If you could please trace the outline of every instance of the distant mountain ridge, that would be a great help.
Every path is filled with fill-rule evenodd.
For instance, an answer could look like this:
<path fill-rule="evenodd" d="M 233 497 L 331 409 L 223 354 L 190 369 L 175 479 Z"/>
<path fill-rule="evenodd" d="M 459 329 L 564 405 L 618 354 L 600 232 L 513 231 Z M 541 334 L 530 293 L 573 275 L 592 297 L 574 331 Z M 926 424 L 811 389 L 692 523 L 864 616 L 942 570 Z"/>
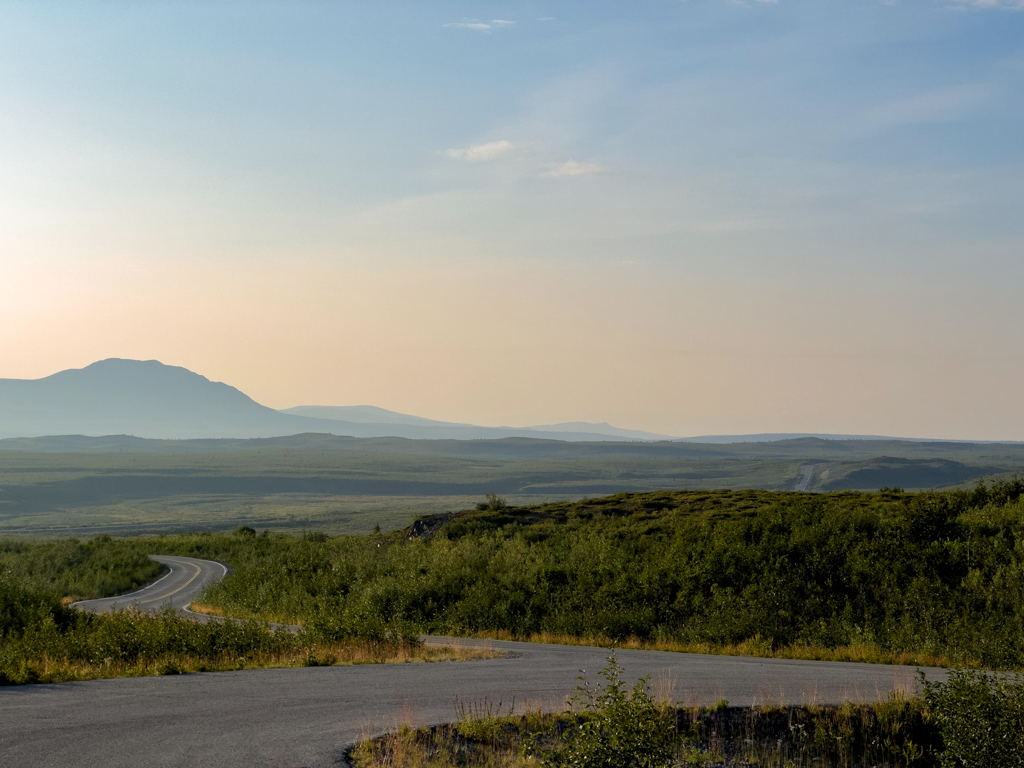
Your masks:
<path fill-rule="evenodd" d="M 108 436 L 123 435 L 154 439 L 200 439 L 276 437 L 304 433 L 321 433 L 359 437 L 403 437 L 415 439 L 495 439 L 518 437 L 571 441 L 611 441 L 667 438 L 661 435 L 579 423 L 528 428 L 488 427 L 436 421 L 394 412 L 372 406 L 306 406 L 280 411 L 263 406 L 232 386 L 210 380 L 185 368 L 167 365 L 155 360 L 144 361 L 110 358 L 79 369 L 69 369 L 38 380 L 0 379 L 0 438 L 25 438 L 62 435 Z"/>
<path fill-rule="evenodd" d="M 151 438 L 202 438 L 275 436 L 297 431 L 326 431 L 326 427 L 317 420 L 285 415 L 259 404 L 234 387 L 210 380 L 185 368 L 165 365 L 157 361 L 122 360 L 114 358 L 97 362 L 81 369 L 69 369 L 38 380 L 0 379 L 0 437 L 28 437 L 75 434 L 94 436 L 120 434 Z"/>
<path fill-rule="evenodd" d="M 515 437 L 574 442 L 673 441 L 708 443 L 772 442 L 810 437 L 834 440 L 873 440 L 914 439 L 832 434 L 786 433 L 740 435 L 709 435 L 685 438 L 615 427 L 606 423 L 571 422 L 525 427 L 490 427 L 428 419 L 372 406 L 300 406 L 279 411 L 260 404 L 233 386 L 210 380 L 183 367 L 166 365 L 156 360 L 143 361 L 112 358 L 35 380 L 0 379 L 0 439 L 74 435 L 93 436 L 127 435 L 142 438 L 171 440 L 278 437 L 308 433 L 358 437 L 395 437 L 440 440 L 496 440 Z"/>
<path fill-rule="evenodd" d="M 580 435 L 593 435 L 601 439 L 613 438 L 648 441 L 678 439 L 668 435 L 617 428 L 607 423 L 567 422 L 558 424 L 521 427 L 481 427 L 473 424 L 438 421 L 396 412 L 373 406 L 300 406 L 281 410 L 286 414 L 359 423 L 394 424 L 435 427 L 447 430 L 468 430 L 476 432 L 483 430 L 489 435 L 512 436 L 526 436 L 530 433 L 545 433 L 531 435 L 543 439 L 551 439 L 549 433 L 558 433 Z"/>

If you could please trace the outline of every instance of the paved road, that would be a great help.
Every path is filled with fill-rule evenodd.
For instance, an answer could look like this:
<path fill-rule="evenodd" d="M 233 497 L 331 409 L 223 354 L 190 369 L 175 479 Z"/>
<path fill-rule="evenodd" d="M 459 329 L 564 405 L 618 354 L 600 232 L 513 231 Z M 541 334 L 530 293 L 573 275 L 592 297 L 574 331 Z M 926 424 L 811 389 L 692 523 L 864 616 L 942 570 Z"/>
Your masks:
<path fill-rule="evenodd" d="M 25 768 L 71 766 L 112 768 L 146 766 L 203 766 L 261 768 L 316 768 L 341 765 L 342 749 L 362 736 L 388 730 L 407 722 L 418 725 L 453 720 L 456 702 L 525 703 L 561 710 L 581 668 L 592 678 L 603 665 L 607 651 L 595 648 L 432 638 L 428 642 L 485 645 L 510 651 L 509 658 L 473 662 L 260 670 L 0 688 L 0 764 Z M 810 702 L 834 703 L 884 698 L 892 688 L 914 689 L 916 671 L 908 667 L 778 660 L 621 650 L 618 654 L 629 681 L 650 673 L 654 691 L 687 703 L 711 704 L 724 697 L 734 704 Z M 929 670 L 929 677 L 945 679 L 942 670 Z"/>
<path fill-rule="evenodd" d="M 158 555 L 151 555 L 150 559 L 169 566 L 170 571 L 155 582 L 140 590 L 122 596 L 77 602 L 73 605 L 79 609 L 96 612 L 109 612 L 115 609 L 132 607 L 146 611 L 158 611 L 168 604 L 179 610 L 186 610 L 189 603 L 210 583 L 222 579 L 227 573 L 227 567 L 218 562 L 193 558 Z"/>
<path fill-rule="evenodd" d="M 795 490 L 798 492 L 806 492 L 815 469 L 820 463 L 811 463 L 803 465 L 800 469 L 803 473 L 802 477 L 799 481 Z"/>

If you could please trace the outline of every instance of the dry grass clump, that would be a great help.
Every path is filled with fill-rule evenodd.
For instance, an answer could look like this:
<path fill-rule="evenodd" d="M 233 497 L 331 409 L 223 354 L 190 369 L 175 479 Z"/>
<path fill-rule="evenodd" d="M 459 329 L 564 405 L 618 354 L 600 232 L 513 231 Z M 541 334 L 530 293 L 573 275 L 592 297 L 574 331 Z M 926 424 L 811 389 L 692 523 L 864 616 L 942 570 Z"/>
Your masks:
<path fill-rule="evenodd" d="M 831 647 L 798 644 L 774 646 L 770 641 L 754 638 L 738 643 L 683 642 L 667 640 L 648 640 L 635 637 L 619 640 L 598 636 L 581 636 L 544 632 L 521 635 L 501 630 L 490 630 L 473 633 L 474 638 L 567 645 L 662 651 L 717 655 L 806 660 L 835 661 L 925 667 L 946 667 L 982 668 L 981 662 L 976 659 L 956 659 L 940 654 L 901 652 L 888 651 L 876 645 L 864 643 Z"/>
<path fill-rule="evenodd" d="M 296 628 L 303 627 L 305 623 L 300 617 L 269 611 L 264 611 L 260 613 L 242 610 L 235 608 L 229 611 L 210 604 L 192 601 L 187 608 L 194 613 L 203 614 L 219 618 L 223 618 L 246 621 L 268 622 L 271 626 L 287 628 L 294 632 Z"/>
<path fill-rule="evenodd" d="M 500 703 L 496 709 L 486 702 L 480 707 L 457 707 L 458 719 L 453 723 L 430 727 L 413 728 L 407 722 L 395 731 L 376 738 L 367 737 L 350 751 L 348 758 L 355 768 L 493 768 L 530 768 L 538 765 L 536 759 L 523 756 L 522 752 L 531 734 L 556 730 L 567 722 L 564 715 L 543 713 L 529 708 L 521 715 L 508 714 L 500 715 Z"/>
<path fill-rule="evenodd" d="M 204 656 L 176 653 L 167 653 L 128 662 L 109 658 L 99 662 L 45 656 L 20 662 L 16 678 L 4 682 L 11 683 L 49 683 L 114 678 L 241 670 L 245 669 L 369 664 L 439 662 L 500 658 L 505 654 L 501 651 L 461 648 L 457 646 L 431 646 L 415 643 L 352 641 L 299 648 Z"/>

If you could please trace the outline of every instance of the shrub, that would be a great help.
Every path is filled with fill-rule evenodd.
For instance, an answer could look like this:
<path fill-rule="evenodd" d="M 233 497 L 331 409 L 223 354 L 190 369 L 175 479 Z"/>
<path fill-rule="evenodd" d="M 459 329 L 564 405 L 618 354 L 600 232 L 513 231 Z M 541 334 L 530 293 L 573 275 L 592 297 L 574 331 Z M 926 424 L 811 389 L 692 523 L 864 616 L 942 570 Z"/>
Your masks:
<path fill-rule="evenodd" d="M 641 678 L 629 692 L 621 678 L 623 670 L 612 653 L 608 658 L 608 666 L 598 674 L 606 680 L 605 684 L 594 689 L 581 677 L 582 682 L 571 702 L 578 719 L 562 733 L 563 748 L 547 749 L 539 747 L 537 738 L 530 738 L 524 747 L 524 755 L 535 754 L 543 768 L 657 768 L 673 765 L 675 753 L 675 711 L 659 708 L 647 690 L 647 677 Z"/>
<path fill-rule="evenodd" d="M 499 511 L 509 508 L 505 498 L 501 497 L 494 493 L 489 493 L 485 495 L 485 501 L 477 503 L 476 507 L 478 511 Z"/>
<path fill-rule="evenodd" d="M 978 671 L 954 670 L 946 683 L 924 681 L 924 698 L 942 737 L 944 748 L 939 757 L 940 768 L 1010 768 L 1024 765 L 1024 677 L 1018 674 L 1011 678 Z"/>

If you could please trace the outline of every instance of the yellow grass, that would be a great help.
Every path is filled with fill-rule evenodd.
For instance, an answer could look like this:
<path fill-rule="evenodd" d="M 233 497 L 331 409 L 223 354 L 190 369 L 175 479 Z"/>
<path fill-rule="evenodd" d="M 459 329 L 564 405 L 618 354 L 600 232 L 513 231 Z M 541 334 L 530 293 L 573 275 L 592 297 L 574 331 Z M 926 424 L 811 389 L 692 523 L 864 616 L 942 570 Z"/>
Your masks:
<path fill-rule="evenodd" d="M 301 626 L 304 621 L 291 616 L 280 614 L 272 614 L 262 613 L 258 615 L 250 612 L 234 610 L 229 612 L 219 607 L 193 601 L 189 606 L 189 610 L 198 613 L 207 614 L 212 616 L 242 620 L 255 620 L 261 622 L 268 622 L 272 624 L 280 624 L 286 626 Z"/>
<path fill-rule="evenodd" d="M 773 646 L 769 641 L 755 638 L 737 644 L 693 643 L 659 640 L 643 640 L 635 637 L 619 641 L 597 636 L 576 636 L 543 632 L 523 636 L 500 630 L 474 633 L 475 638 L 567 645 L 577 645 L 718 655 L 789 659 L 835 661 L 930 667 L 947 667 L 954 666 L 981 668 L 981 662 L 975 659 L 956 659 L 943 655 L 888 651 L 872 644 L 857 644 L 833 647 L 802 645 Z"/>
<path fill-rule="evenodd" d="M 499 658 L 505 655 L 502 651 L 404 643 L 380 643 L 353 641 L 285 651 L 256 652 L 238 656 L 223 655 L 211 658 L 202 658 L 178 654 L 164 654 L 157 658 L 128 663 L 113 660 L 97 663 L 45 657 L 27 662 L 22 672 L 24 682 L 48 683 L 69 681 L 249 669 L 258 668 L 459 661 Z"/>
<path fill-rule="evenodd" d="M 193 602 L 189 604 L 188 609 L 193 612 L 220 617 L 225 617 L 225 612 L 220 608 L 214 606 L 193 601 Z"/>
<path fill-rule="evenodd" d="M 864 643 L 832 647 L 805 645 L 789 645 L 776 647 L 769 641 L 756 638 L 733 644 L 709 643 L 705 642 L 691 643 L 663 640 L 645 640 L 634 637 L 624 640 L 614 640 L 599 636 L 577 636 L 545 632 L 519 635 L 503 630 L 484 630 L 470 635 L 476 638 L 565 645 L 589 646 L 732 656 L 851 662 L 928 667 L 950 667 L 983 668 L 980 660 L 969 658 L 956 658 L 939 654 L 888 651 L 870 643 Z M 224 612 L 216 607 L 193 603 L 192 611 L 224 617 Z M 280 622 L 295 624 L 300 622 L 282 617 Z M 232 618 L 249 618 L 231 613 Z"/>

